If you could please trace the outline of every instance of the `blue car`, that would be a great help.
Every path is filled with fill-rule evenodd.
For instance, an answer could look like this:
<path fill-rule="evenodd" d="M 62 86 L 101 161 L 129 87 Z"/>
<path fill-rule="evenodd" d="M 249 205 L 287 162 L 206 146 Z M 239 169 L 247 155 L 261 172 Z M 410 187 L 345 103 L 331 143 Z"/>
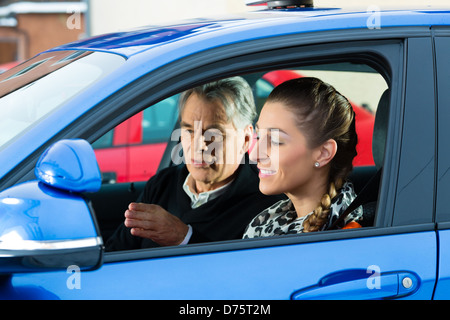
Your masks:
<path fill-rule="evenodd" d="M 450 59 L 450 9 L 384 10 L 372 7 L 359 10 L 313 7 L 311 1 L 268 1 L 268 8 L 227 18 L 205 19 L 103 35 L 63 45 L 44 52 L 0 75 L 0 299 L 273 299 L 450 299 L 450 212 L 446 200 L 450 190 L 450 149 L 446 142 L 450 134 Z M 105 252 L 104 245 L 113 232 L 123 221 L 123 214 L 128 204 L 138 198 L 146 182 L 103 183 L 93 146 L 110 136 L 109 132 L 134 115 L 199 84 L 238 75 L 243 76 L 255 90 L 256 103 L 261 104 L 273 86 L 265 85 L 268 76 L 287 70 L 305 76 L 316 76 L 333 85 L 350 100 L 376 119 L 369 128 L 372 135 L 372 149 L 358 152 L 373 152 L 373 166 L 356 166 L 351 176 L 368 217 L 366 225 L 359 228 L 255 239 L 243 239 L 135 250 Z M 251 310 L 238 306 L 219 309 L 223 313 L 270 313 L 269 304 L 259 304 Z M 166 151 L 159 165 L 160 170 L 171 165 L 171 150 L 177 142 L 168 135 Z M 158 126 L 157 120 L 145 122 L 143 126 Z M 176 127 L 176 114 L 170 120 Z"/>

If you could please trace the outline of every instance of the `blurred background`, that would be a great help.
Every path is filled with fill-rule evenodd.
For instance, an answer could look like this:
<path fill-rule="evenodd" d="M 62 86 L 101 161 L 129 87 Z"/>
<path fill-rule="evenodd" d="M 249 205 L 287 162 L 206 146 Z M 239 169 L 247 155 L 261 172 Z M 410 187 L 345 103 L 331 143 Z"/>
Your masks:
<path fill-rule="evenodd" d="M 83 0 L 75 1 L 45 0 L 26 1 L 0 0 L 0 74 L 3 69 L 29 58 L 42 51 L 61 44 L 96 35 L 149 25 L 166 23 L 183 19 L 231 14 L 259 9 L 262 7 L 247 7 L 244 0 L 150 0 Z M 315 7 L 344 7 L 357 6 L 363 9 L 377 7 L 383 8 L 409 6 L 416 8 L 435 6 L 450 6 L 449 0 L 346 0 L 341 3 L 336 0 L 315 0 Z"/>

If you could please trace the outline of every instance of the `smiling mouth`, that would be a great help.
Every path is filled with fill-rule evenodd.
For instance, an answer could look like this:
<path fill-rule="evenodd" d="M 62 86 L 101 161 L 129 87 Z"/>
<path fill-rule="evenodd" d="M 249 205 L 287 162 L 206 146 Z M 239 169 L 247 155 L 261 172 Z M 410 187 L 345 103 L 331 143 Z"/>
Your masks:
<path fill-rule="evenodd" d="M 262 178 L 274 175 L 277 171 L 272 170 L 260 169 L 259 170 L 259 177 Z"/>

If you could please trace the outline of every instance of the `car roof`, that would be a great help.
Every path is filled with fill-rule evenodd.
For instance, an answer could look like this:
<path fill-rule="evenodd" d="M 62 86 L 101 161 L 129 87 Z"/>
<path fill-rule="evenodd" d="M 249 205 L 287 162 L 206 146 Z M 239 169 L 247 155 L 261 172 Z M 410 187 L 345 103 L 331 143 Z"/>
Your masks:
<path fill-rule="evenodd" d="M 263 10 L 221 17 L 197 19 L 165 25 L 144 27 L 133 30 L 106 34 L 66 44 L 49 50 L 88 50 L 109 52 L 119 54 L 127 58 L 147 51 L 154 47 L 176 43 L 180 41 L 189 43 L 189 39 L 196 41 L 200 38 L 207 38 L 212 39 L 220 35 L 233 34 L 234 41 L 273 36 L 302 32 L 315 32 L 319 31 L 368 28 L 370 22 L 374 19 L 378 19 L 379 24 L 376 28 L 415 26 L 450 26 L 450 8 L 444 9 L 434 8 L 412 9 L 381 9 L 375 6 L 361 8 L 303 8 L 268 10 Z"/>

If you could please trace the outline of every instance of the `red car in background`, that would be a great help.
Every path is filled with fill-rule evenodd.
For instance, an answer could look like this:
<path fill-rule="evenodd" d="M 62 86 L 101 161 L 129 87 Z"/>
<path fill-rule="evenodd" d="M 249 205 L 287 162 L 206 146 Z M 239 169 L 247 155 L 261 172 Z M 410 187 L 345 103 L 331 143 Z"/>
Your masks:
<path fill-rule="evenodd" d="M 102 174 L 104 183 L 117 183 L 145 181 L 156 173 L 170 136 L 178 118 L 178 95 L 168 98 L 137 114 L 110 131 L 94 143 L 93 145 Z M 374 121 L 374 117 L 372 113 L 359 106 L 352 103 L 356 116 L 356 129 L 358 136 L 357 155 L 354 160 L 354 166 L 369 166 L 374 165 L 372 154 L 372 136 Z M 255 99 L 259 112 L 267 96 L 274 87 L 285 81 L 302 76 L 298 72 L 291 70 L 280 70 L 267 73 L 259 80 L 255 82 Z"/>
<path fill-rule="evenodd" d="M 125 121 L 93 143 L 93 147 L 96 154 L 98 163 L 103 176 L 103 183 L 116 183 L 145 181 L 155 174 L 157 170 L 167 144 L 178 118 L 178 94 L 166 99 L 139 113 Z"/>

